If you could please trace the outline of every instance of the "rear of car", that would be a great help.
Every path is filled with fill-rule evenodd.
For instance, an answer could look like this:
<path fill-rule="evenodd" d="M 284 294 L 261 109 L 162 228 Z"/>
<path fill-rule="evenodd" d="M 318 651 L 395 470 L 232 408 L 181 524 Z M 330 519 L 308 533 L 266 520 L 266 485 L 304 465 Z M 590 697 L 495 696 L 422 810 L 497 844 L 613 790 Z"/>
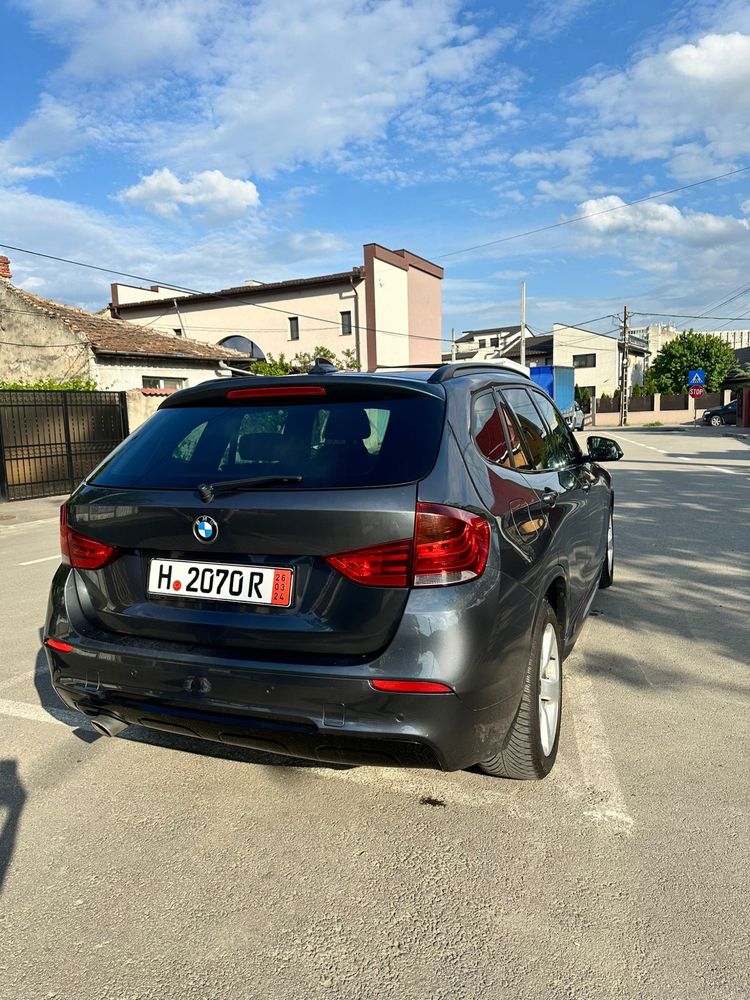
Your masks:
<path fill-rule="evenodd" d="M 521 681 L 518 669 L 500 669 L 519 660 L 529 622 L 518 621 L 507 631 L 504 651 L 494 622 L 501 595 L 500 540 L 466 470 L 459 444 L 446 423 L 446 388 L 423 379 L 357 375 L 221 380 L 175 394 L 92 474 L 61 509 L 63 563 L 53 581 L 45 635 L 53 685 L 65 703 L 91 717 L 102 731 L 111 733 L 132 724 L 264 750 L 330 761 L 415 764 L 453 769 L 475 763 L 511 722 Z"/>

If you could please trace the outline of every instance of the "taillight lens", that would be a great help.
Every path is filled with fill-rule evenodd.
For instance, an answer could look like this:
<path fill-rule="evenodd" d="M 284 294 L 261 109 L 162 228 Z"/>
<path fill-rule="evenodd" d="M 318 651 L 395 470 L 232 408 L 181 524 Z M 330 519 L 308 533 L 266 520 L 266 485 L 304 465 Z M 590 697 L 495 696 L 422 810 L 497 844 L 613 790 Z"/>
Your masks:
<path fill-rule="evenodd" d="M 462 509 L 427 503 L 419 503 L 417 507 L 414 539 L 402 540 L 350 551 L 328 557 L 326 561 L 347 578 L 363 585 L 400 588 L 409 586 L 422 587 L 441 586 L 464 582 L 480 576 L 486 565 L 490 542 L 490 525 L 484 518 Z"/>
<path fill-rule="evenodd" d="M 369 682 L 374 689 L 382 692 L 403 693 L 428 694 L 448 694 L 453 693 L 450 687 L 440 682 L 424 681 L 384 680 L 377 679 Z"/>
<path fill-rule="evenodd" d="M 88 569 L 97 569 L 103 567 L 114 559 L 117 554 L 116 548 L 107 544 L 89 538 L 71 528 L 67 522 L 67 511 L 65 503 L 60 509 L 60 537 L 62 560 L 73 568 Z"/>
<path fill-rule="evenodd" d="M 50 648 L 60 652 L 69 652 L 73 651 L 73 646 L 69 643 L 52 638 L 45 639 L 45 644 Z"/>
<path fill-rule="evenodd" d="M 409 585 L 412 550 L 412 543 L 410 539 L 364 548 L 328 557 L 326 561 L 347 578 L 361 584 L 372 586 L 401 588 Z"/>
<path fill-rule="evenodd" d="M 483 517 L 461 509 L 430 503 L 419 503 L 417 507 L 413 575 L 413 584 L 417 587 L 440 586 L 464 582 L 480 576 L 485 568 L 489 551 L 490 539 L 490 525 Z"/>

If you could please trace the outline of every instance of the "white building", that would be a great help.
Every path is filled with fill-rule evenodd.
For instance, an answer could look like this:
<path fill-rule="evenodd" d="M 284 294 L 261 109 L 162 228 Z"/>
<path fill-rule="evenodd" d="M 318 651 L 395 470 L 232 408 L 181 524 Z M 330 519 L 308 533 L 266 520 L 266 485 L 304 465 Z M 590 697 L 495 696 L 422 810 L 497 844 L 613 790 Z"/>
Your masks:
<path fill-rule="evenodd" d="M 672 322 L 664 323 L 650 324 L 646 326 L 629 328 L 631 335 L 647 337 L 651 362 L 660 349 L 673 340 L 688 328 L 677 328 Z M 717 330 L 695 330 L 694 332 L 717 337 L 730 345 L 733 350 L 737 350 L 750 347 L 750 329 L 729 330 L 725 329 Z"/>
<path fill-rule="evenodd" d="M 121 284 L 112 284 L 111 316 L 136 323 L 147 323 L 151 328 L 188 341 L 194 339 L 233 348 L 258 358 L 312 352 L 318 347 L 326 347 L 339 356 L 350 349 L 365 371 L 380 365 L 406 365 L 441 361 L 441 294 L 442 268 L 406 250 L 392 251 L 373 243 L 363 247 L 363 264 L 346 271 L 314 277 L 269 283 L 252 282 L 216 291 L 197 294 L 181 293 L 159 286 L 144 288 Z"/>
<path fill-rule="evenodd" d="M 619 386 L 622 346 L 618 338 L 558 323 L 553 325 L 552 333 L 526 339 L 526 363 L 530 365 L 551 365 L 575 368 L 575 384 L 582 388 L 588 388 L 591 396 L 600 396 L 603 392 L 611 396 Z M 642 384 L 648 352 L 646 340 L 635 335 L 630 338 L 628 354 L 628 386 Z M 515 360 L 520 358 L 520 344 L 516 344 L 505 352 L 506 356 Z"/>
<path fill-rule="evenodd" d="M 480 351 L 488 349 L 499 349 L 504 355 L 511 348 L 520 342 L 520 325 L 465 331 L 455 340 L 451 350 L 443 353 L 442 360 L 446 362 L 453 360 L 467 360 L 472 358 Z M 530 336 L 528 329 L 525 335 Z"/>

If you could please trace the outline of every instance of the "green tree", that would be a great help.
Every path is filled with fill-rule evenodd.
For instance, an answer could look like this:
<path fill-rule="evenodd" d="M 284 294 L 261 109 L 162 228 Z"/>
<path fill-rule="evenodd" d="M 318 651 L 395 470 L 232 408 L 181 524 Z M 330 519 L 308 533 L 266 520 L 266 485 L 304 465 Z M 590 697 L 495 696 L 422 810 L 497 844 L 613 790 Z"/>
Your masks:
<path fill-rule="evenodd" d="M 693 369 L 704 369 L 706 376 L 706 392 L 718 391 L 729 370 L 737 362 L 730 346 L 719 337 L 709 334 L 695 333 L 692 329 L 679 335 L 660 349 L 646 374 L 645 383 L 649 393 L 683 393 L 687 391 L 688 372 Z"/>
<path fill-rule="evenodd" d="M 276 359 L 270 353 L 264 361 L 254 362 L 248 370 L 253 374 L 278 376 L 299 373 L 307 373 L 314 364 L 317 358 L 326 358 L 340 370 L 359 370 L 361 366 L 357 361 L 354 351 L 350 349 L 343 351 L 341 358 L 337 358 L 333 351 L 325 347 L 318 347 L 312 352 L 299 352 L 288 361 L 282 353 Z"/>

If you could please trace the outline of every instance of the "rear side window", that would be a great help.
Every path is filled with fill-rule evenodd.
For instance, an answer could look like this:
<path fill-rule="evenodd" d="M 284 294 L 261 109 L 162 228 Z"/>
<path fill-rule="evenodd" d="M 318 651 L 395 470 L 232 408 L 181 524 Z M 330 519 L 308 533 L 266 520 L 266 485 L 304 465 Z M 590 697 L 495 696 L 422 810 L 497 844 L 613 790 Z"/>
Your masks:
<path fill-rule="evenodd" d="M 174 407 L 160 410 L 96 470 L 87 481 L 99 486 L 165 489 L 196 488 L 199 484 L 259 476 L 302 476 L 302 483 L 279 487 L 292 489 L 383 486 L 416 481 L 424 477 L 434 465 L 442 431 L 444 403 L 439 399 L 414 394 L 396 398 L 306 402 L 281 405 L 226 405 Z"/>
<path fill-rule="evenodd" d="M 511 463 L 500 417 L 493 392 L 487 392 L 475 399 L 472 412 L 472 436 L 480 452 L 489 461 L 509 468 Z"/>
<path fill-rule="evenodd" d="M 562 421 L 562 429 L 555 423 L 554 427 L 549 426 L 532 399 L 531 395 L 527 390 L 520 388 L 503 389 L 503 396 L 518 424 L 528 452 L 528 464 L 524 467 L 533 470 L 543 470 L 558 469 L 569 466 L 574 459 L 569 442 L 569 432 Z M 535 392 L 533 396 L 540 395 L 540 400 L 545 403 L 544 397 Z M 551 414 L 556 413 L 550 403 Z"/>

